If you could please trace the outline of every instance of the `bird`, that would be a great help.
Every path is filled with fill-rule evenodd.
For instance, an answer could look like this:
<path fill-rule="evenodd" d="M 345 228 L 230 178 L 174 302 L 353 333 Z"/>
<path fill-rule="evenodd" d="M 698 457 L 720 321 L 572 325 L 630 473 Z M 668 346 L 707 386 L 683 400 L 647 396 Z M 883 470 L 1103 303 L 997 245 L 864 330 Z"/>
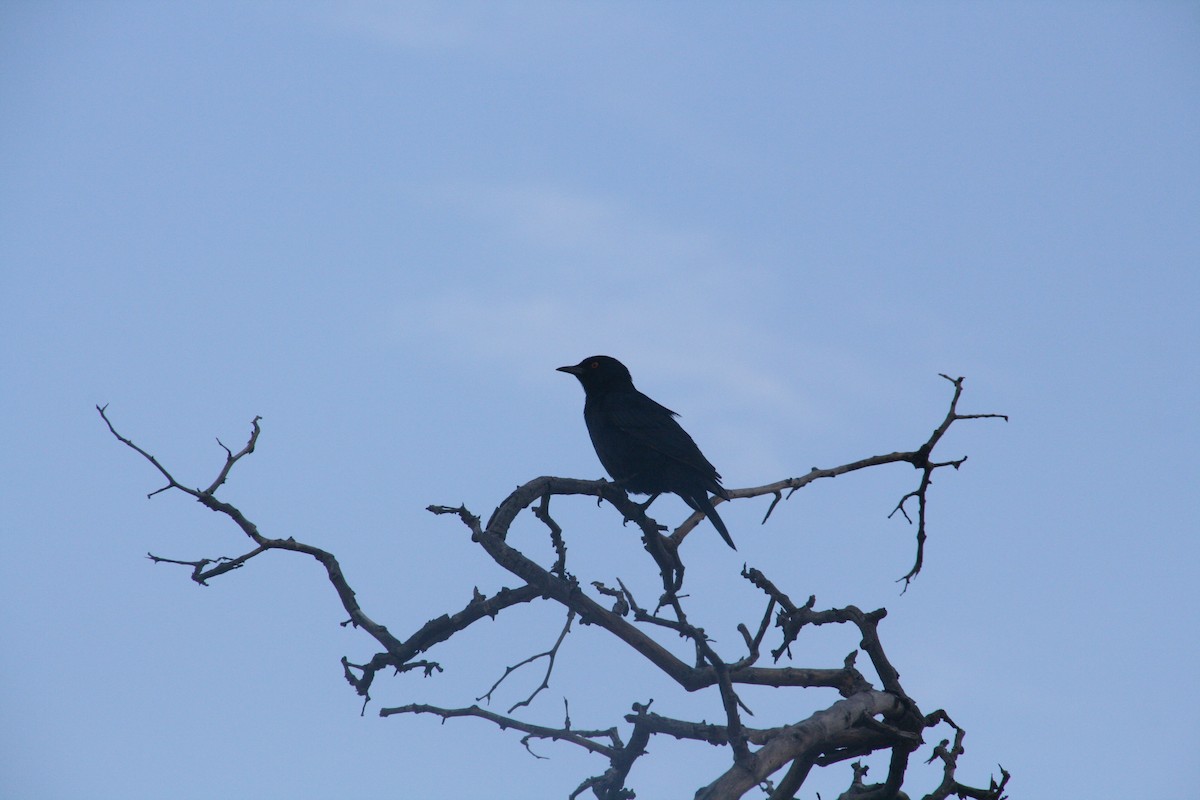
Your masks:
<path fill-rule="evenodd" d="M 652 495 L 643 507 L 647 507 L 662 493 L 675 493 L 692 509 L 703 513 L 731 548 L 737 549 L 723 521 L 714 508 L 709 492 L 727 501 L 730 495 L 721 485 L 721 476 L 675 419 L 679 415 L 635 389 L 629 369 L 614 357 L 598 355 L 585 358 L 576 365 L 560 367 L 556 370 L 573 375 L 580 381 L 585 392 L 584 418 L 593 446 L 602 465 L 615 482 L 629 493 Z"/>

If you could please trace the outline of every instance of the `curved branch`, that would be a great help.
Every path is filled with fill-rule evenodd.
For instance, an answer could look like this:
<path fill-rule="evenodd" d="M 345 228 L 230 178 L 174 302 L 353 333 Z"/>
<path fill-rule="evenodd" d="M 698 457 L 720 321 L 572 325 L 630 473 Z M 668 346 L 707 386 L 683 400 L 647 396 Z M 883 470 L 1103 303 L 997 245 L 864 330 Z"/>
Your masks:
<path fill-rule="evenodd" d="M 893 695 L 876 691 L 867 691 L 842 700 L 798 723 L 778 730 L 754 755 L 753 759 L 737 763 L 714 781 L 697 792 L 695 800 L 728 800 L 741 797 L 791 761 L 835 746 L 846 739 L 847 734 L 859 734 L 858 727 L 866 720 L 878 715 L 890 715 L 899 713 L 904 709 L 901 701 Z"/>

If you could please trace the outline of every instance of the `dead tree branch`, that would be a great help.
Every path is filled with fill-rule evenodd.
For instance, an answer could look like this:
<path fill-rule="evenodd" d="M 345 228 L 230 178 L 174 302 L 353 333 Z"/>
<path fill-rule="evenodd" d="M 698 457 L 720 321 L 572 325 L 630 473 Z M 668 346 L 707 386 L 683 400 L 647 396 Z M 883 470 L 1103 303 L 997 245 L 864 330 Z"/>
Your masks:
<path fill-rule="evenodd" d="M 457 517 L 473 541 L 518 583 L 486 595 L 474 587 L 467 605 L 417 626 L 407 637 L 397 637 L 363 610 L 335 555 L 298 539 L 268 537 L 242 510 L 217 496 L 239 462 L 255 452 L 261 432 L 261 417 L 254 417 L 246 443 L 236 452 L 217 439 L 225 457 L 207 488 L 190 488 L 153 455 L 117 431 L 104 406 L 96 409 L 115 439 L 150 464 L 167 483 L 147 496 L 177 490 L 229 520 L 251 545 L 242 555 L 190 560 L 147 554 L 153 562 L 191 567 L 191 579 L 201 586 L 274 551 L 302 554 L 320 562 L 348 617 L 342 624 L 364 630 L 382 649 L 360 663 L 341 657 L 344 677 L 366 704 L 380 671 L 439 673 L 446 668 L 425 654 L 479 622 L 537 601 L 554 603 L 565 612 L 565 621 L 549 649 L 516 661 L 476 700 L 489 702 L 513 672 L 544 658 L 547 665 L 540 684 L 503 715 L 478 707 L 449 708 L 417 703 L 381 709 L 380 715 L 431 714 L 446 720 L 468 716 L 523 733 L 522 744 L 531 752 L 534 739 L 570 743 L 606 760 L 604 771 L 582 782 L 570 797 L 589 792 L 600 800 L 626 800 L 634 794 L 626 785 L 633 764 L 646 753 L 651 736 L 661 735 L 727 749 L 727 759 L 695 796 L 707 800 L 739 798 L 760 785 L 777 799 L 794 798 L 812 770 L 883 751 L 890 756 L 885 782 L 867 786 L 865 765 L 856 766 L 848 798 L 901 798 L 910 755 L 923 745 L 923 732 L 944 722 L 955 730 L 954 742 L 943 740 L 927 759 L 943 762 L 943 782 L 925 798 L 971 797 L 980 800 L 1001 800 L 1009 777 L 1006 771 L 986 789 L 973 788 L 956 780 L 964 733 L 942 710 L 926 716 L 901 685 L 899 672 L 885 653 L 879 629 L 888 614 L 885 608 L 865 612 L 853 605 L 818 610 L 815 595 L 800 605 L 761 569 L 743 566 L 742 577 L 767 599 L 762 617 L 755 625 L 737 623 L 734 653 L 725 653 L 699 622 L 688 595 L 680 594 L 685 570 L 680 547 L 701 516 L 693 514 L 670 535 L 615 483 L 543 476 L 515 488 L 495 509 L 485 523 L 465 506 L 429 505 L 431 514 Z M 688 693 L 715 690 L 725 717 L 719 724 L 666 717 L 649 711 L 651 703 L 636 703 L 622 721 L 631 728 L 625 744 L 617 727 L 582 729 L 573 727 L 568 714 L 560 727 L 533 724 L 510 715 L 534 702 L 549 687 L 556 660 L 575 621 L 604 631 L 613 646 L 627 648 Z M 568 533 L 550 513 L 552 498 L 586 497 L 612 506 L 623 523 L 634 522 L 661 576 L 662 591 L 653 610 L 639 603 L 633 590 L 618 576 L 616 590 L 597 580 L 582 585 L 568 568 Z M 782 500 L 816 480 L 903 461 L 922 472 L 917 488 L 902 497 L 894 510 L 913 522 L 906 509 L 910 500 L 916 503 L 917 549 L 914 565 L 902 579 L 906 587 L 922 568 L 929 487 L 936 469 L 959 468 L 967 458 L 934 462 L 932 453 L 954 422 L 1006 415 L 958 413 L 964 379 L 942 375 L 955 387 L 948 412 L 926 441 L 915 450 L 878 455 L 757 487 L 731 490 L 730 500 L 772 495 L 764 523 Z M 841 695 L 831 706 L 774 729 L 748 725 L 754 715 L 737 692 L 748 685 L 782 689 L 831 688 Z M 855 644 L 840 666 L 792 666 L 792 647 L 810 626 L 850 626 Z M 511 525 L 526 510 L 548 530 L 554 562 L 542 565 L 507 541 Z M 878 687 L 855 667 L 862 652 L 878 679 Z M 758 665 L 763 647 L 770 648 L 773 666 Z"/>
<path fill-rule="evenodd" d="M 1008 415 L 994 413 L 974 414 L 961 414 L 956 410 L 963 391 L 964 377 L 952 378 L 944 374 L 939 375 L 955 387 L 946 415 L 927 440 L 914 450 L 896 452 L 868 457 L 831 468 L 814 467 L 805 475 L 755 487 L 729 490 L 730 500 L 768 495 L 774 496 L 761 522 L 765 524 L 781 501 L 788 499 L 800 489 L 820 479 L 831 478 L 869 468 L 895 463 L 909 463 L 922 473 L 917 489 L 903 496 L 889 517 L 899 511 L 911 524 L 912 520 L 904 509 L 908 500 L 917 500 L 917 549 L 913 566 L 900 580 L 907 586 L 922 569 L 927 532 L 926 523 L 927 494 L 935 470 L 945 467 L 953 467 L 956 471 L 967 460 L 965 456 L 960 459 L 934 463 L 929 459 L 934 449 L 955 422 L 976 419 L 1001 419 L 1008 421 Z M 677 546 L 704 518 L 702 512 L 693 512 L 670 537 Z M 714 503 L 723 502 L 714 497 Z"/>

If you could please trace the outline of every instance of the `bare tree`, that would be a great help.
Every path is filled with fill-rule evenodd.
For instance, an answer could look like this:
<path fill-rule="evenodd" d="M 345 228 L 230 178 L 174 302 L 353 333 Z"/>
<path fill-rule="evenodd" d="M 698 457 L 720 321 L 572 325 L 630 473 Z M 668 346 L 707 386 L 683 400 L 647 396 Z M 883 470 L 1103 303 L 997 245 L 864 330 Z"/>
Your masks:
<path fill-rule="evenodd" d="M 415 704 L 380 709 L 380 715 L 429 714 L 442 718 L 475 717 L 524 734 L 523 743 L 545 738 L 576 745 L 604 760 L 605 769 L 581 782 L 570 798 L 589 792 L 601 800 L 635 797 L 627 776 L 653 736 L 661 735 L 728 748 L 724 771 L 694 795 L 709 800 L 741 797 L 757 787 L 771 800 L 794 798 L 812 770 L 886 750 L 890 755 L 888 773 L 882 783 L 865 784 L 867 768 L 856 760 L 851 784 L 841 797 L 874 800 L 909 797 L 903 790 L 910 758 L 924 743 L 925 732 L 944 724 L 954 735 L 933 747 L 927 763 L 941 760 L 944 778 L 924 796 L 930 800 L 952 797 L 1001 800 L 1010 775 L 1002 768 L 985 789 L 960 783 L 955 775 L 965 733 L 943 709 L 926 714 L 904 689 L 878 635 L 887 609 L 865 612 L 856 607 L 818 609 L 814 595 L 798 603 L 782 588 L 789 575 L 769 577 L 759 568 L 742 568 L 748 591 L 762 594 L 763 613 L 756 623 L 738 625 L 741 640 L 736 653 L 721 652 L 685 608 L 682 543 L 704 516 L 696 511 L 670 534 L 613 482 L 541 476 L 518 487 L 499 504 L 485 524 L 464 506 L 429 506 L 430 513 L 458 518 L 475 543 L 518 582 L 487 597 L 477 590 L 465 606 L 424 623 L 406 637 L 397 637 L 363 610 L 335 555 L 300 541 L 267 537 L 240 509 L 217 497 L 235 465 L 256 450 L 261 418 L 256 416 L 246 444 L 236 453 L 222 443 L 226 461 L 206 489 L 183 485 L 157 458 L 117 431 L 103 407 L 96 407 L 114 437 L 152 464 L 167 482 L 148 496 L 175 489 L 229 518 L 253 544 L 243 555 L 187 561 L 147 554 L 155 562 L 190 566 L 192 579 L 202 585 L 271 551 L 292 551 L 321 562 L 349 617 L 347 623 L 369 634 L 382 649 L 361 664 L 342 657 L 345 679 L 367 703 L 374 680 L 384 671 L 438 673 L 443 667 L 424 655 L 455 635 L 465 635 L 474 623 L 535 601 L 560 604 L 567 620 L 552 647 L 508 667 L 482 699 L 487 699 L 511 673 L 544 659 L 545 677 L 529 696 L 501 715 L 476 704 L 454 708 Z M 611 633 L 612 647 L 628 647 L 688 692 L 715 691 L 724 710 L 723 724 L 672 718 L 652 712 L 650 703 L 633 703 L 624 728 L 579 729 L 567 718 L 560 728 L 531 724 L 513 715 L 549 686 L 559 648 L 577 620 Z M 651 607 L 640 602 L 620 578 L 614 587 L 595 580 L 586 588 L 567 569 L 567 535 L 551 513 L 552 497 L 597 497 L 640 528 L 642 542 L 661 575 L 662 591 Z M 817 480 L 893 463 L 909 463 L 921 473 L 917 487 L 902 497 L 893 511 L 916 525 L 914 563 L 900 579 L 906 589 L 921 571 L 926 540 L 926 511 L 932 475 L 944 467 L 960 468 L 967 457 L 935 462 L 932 453 L 955 421 L 1006 416 L 958 413 L 964 378 L 943 377 L 954 386 L 948 412 L 925 441 L 914 450 L 873 456 L 761 486 L 730 490 L 730 500 L 772 495 L 764 523 L 782 500 Z M 824 709 L 780 727 L 756 728 L 745 723 L 748 710 L 737 692 L 742 685 L 793 689 L 834 688 L 842 697 Z M 836 667 L 792 667 L 791 647 L 808 626 L 852 625 L 860 644 Z M 550 565 L 538 563 L 506 541 L 511 524 L 526 509 L 544 525 L 556 556 Z M 860 653 L 869 661 L 875 684 L 857 667 Z M 681 659 L 665 642 L 680 642 L 692 660 Z M 771 665 L 760 665 L 768 650 Z"/>

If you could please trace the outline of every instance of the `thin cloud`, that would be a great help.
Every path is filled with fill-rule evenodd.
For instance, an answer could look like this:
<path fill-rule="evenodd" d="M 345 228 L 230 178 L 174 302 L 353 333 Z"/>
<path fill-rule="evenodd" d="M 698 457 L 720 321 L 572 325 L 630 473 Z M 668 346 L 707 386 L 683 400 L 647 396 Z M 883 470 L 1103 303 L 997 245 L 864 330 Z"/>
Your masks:
<path fill-rule="evenodd" d="M 534 248 L 543 256 L 570 257 L 573 264 L 603 264 L 606 270 L 644 274 L 648 268 L 655 273 L 670 273 L 683 266 L 696 271 L 715 264 L 716 243 L 707 232 L 674 229 L 652 219 L 652 215 L 619 200 L 543 184 L 516 183 L 504 185 L 458 185 L 442 187 L 436 194 L 445 202 L 475 217 L 479 223 L 499 236 L 523 247 Z"/>

